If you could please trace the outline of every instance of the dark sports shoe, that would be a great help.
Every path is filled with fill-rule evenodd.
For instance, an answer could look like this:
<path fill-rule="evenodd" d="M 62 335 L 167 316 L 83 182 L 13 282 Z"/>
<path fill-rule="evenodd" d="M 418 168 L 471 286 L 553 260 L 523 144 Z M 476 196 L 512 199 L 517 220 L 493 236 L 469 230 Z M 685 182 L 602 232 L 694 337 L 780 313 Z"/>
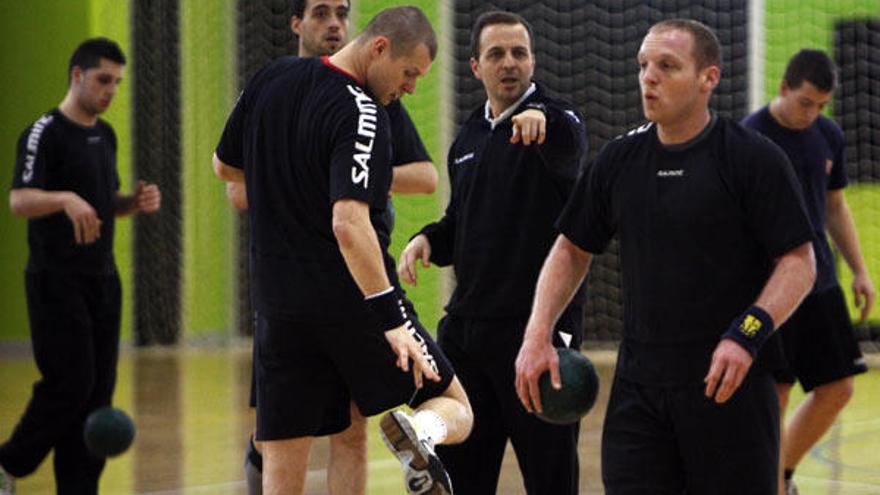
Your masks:
<path fill-rule="evenodd" d="M 382 417 L 380 423 L 381 434 L 385 443 L 403 465 L 405 482 L 407 493 L 413 495 L 452 495 L 453 491 L 450 479 L 441 462 L 428 442 L 419 439 L 410 421 L 409 416 L 400 411 L 391 411 Z"/>
<path fill-rule="evenodd" d="M 793 480 L 794 479 L 787 479 L 784 483 L 784 491 L 785 495 L 800 495 L 797 487 Z"/>

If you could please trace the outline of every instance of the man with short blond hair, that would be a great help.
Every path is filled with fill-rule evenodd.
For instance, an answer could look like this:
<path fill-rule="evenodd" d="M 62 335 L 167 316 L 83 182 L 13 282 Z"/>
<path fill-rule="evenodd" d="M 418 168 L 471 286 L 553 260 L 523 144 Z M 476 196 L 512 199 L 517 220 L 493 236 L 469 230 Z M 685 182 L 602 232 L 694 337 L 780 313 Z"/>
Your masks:
<path fill-rule="evenodd" d="M 437 172 L 413 122 L 404 106 L 398 98 L 385 107 L 389 117 L 392 153 L 392 173 L 391 194 L 428 194 L 435 191 L 437 179 Z M 332 55 L 348 42 L 350 23 L 350 0 L 293 0 L 290 28 L 297 38 L 298 57 L 315 57 Z M 250 495 L 260 495 L 262 483 L 262 458 L 259 442 L 253 442 L 253 434 L 248 441 L 245 458 L 245 473 Z M 390 194 L 385 211 L 374 215 L 376 230 L 382 245 L 390 245 L 395 219 L 395 209 Z M 351 444 L 348 438 L 364 436 L 365 432 L 350 428 L 344 432 L 330 436 L 331 448 L 342 457 L 349 451 L 344 447 Z M 247 197 L 244 182 L 231 181 L 226 183 L 228 197 L 232 205 L 240 209 L 247 209 Z M 387 272 L 392 283 L 398 287 L 393 258 L 383 250 Z M 422 326 L 414 308 L 408 299 L 403 300 L 414 326 Z M 251 406 L 256 407 L 255 387 L 251 388 Z M 352 462 L 367 462 L 356 453 Z M 365 424 L 357 424 L 361 428 L 365 428 Z M 358 473 L 362 468 L 352 469 Z"/>
<path fill-rule="evenodd" d="M 406 402 L 416 409 L 413 417 L 396 410 L 383 416 L 380 426 L 387 444 L 403 463 L 407 490 L 411 493 L 452 493 L 451 483 L 433 451 L 433 444 L 459 442 L 468 435 L 472 420 L 468 400 L 450 365 L 428 334 L 410 320 L 400 289 L 390 282 L 383 259 L 383 246 L 371 221 L 371 213 L 384 210 L 392 177 L 388 117 L 383 106 L 415 89 L 416 81 L 430 69 L 437 46 L 435 35 L 423 12 L 411 6 L 382 10 L 368 25 L 367 32 L 330 57 L 316 58 L 284 57 L 264 67 L 248 84 L 230 116 L 214 157 L 215 172 L 220 179 L 247 182 L 251 230 L 252 280 L 258 317 L 254 348 L 257 410 L 257 438 L 263 446 L 263 493 L 302 494 L 312 437 L 339 434 L 353 428 L 365 435 L 352 435 L 344 462 L 332 450 L 328 477 L 330 493 L 364 493 L 366 466 L 353 458 L 366 455 L 365 418 Z M 401 39 L 410 49 L 395 51 L 398 25 L 408 29 Z"/>
<path fill-rule="evenodd" d="M 779 417 L 773 374 L 781 355 L 772 331 L 788 318 L 813 285 L 815 271 L 810 228 L 799 187 L 784 153 L 767 139 L 709 111 L 708 102 L 721 77 L 719 44 L 712 30 L 693 20 L 669 20 L 653 25 L 643 40 L 637 56 L 643 111 L 649 122 L 606 144 L 584 174 L 558 222 L 560 234 L 541 271 L 532 312 L 516 364 L 518 396 L 527 410 L 542 410 L 537 378 L 546 370 L 558 382 L 558 359 L 550 344 L 550 329 L 587 273 L 593 257 L 604 251 L 615 235 L 619 240 L 624 298 L 623 335 L 603 430 L 602 469 L 606 494 L 686 493 L 697 495 L 771 494 L 775 491 Z"/>

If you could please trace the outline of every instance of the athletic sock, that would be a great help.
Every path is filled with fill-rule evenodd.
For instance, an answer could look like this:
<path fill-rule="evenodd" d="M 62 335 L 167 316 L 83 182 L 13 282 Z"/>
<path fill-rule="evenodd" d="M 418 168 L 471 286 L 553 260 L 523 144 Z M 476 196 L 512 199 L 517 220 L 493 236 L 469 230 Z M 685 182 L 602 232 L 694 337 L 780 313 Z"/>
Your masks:
<path fill-rule="evenodd" d="M 790 469 L 786 468 L 784 471 L 784 479 L 787 480 L 791 480 L 793 476 L 794 470 L 795 469 Z"/>
<path fill-rule="evenodd" d="M 432 449 L 434 445 L 443 443 L 446 439 L 448 432 L 447 424 L 443 418 L 437 413 L 431 410 L 419 410 L 411 417 L 415 426 L 420 439 L 427 440 Z"/>

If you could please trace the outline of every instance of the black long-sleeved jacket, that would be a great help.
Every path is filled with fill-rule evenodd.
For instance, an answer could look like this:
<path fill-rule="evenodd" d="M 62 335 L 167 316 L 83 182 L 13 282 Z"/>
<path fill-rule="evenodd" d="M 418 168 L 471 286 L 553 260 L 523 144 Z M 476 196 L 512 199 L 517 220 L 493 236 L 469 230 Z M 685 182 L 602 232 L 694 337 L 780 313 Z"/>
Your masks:
<path fill-rule="evenodd" d="M 446 309 L 449 314 L 473 318 L 513 318 L 529 314 L 540 269 L 557 235 L 554 225 L 580 172 L 587 148 L 587 137 L 583 118 L 572 104 L 552 98 L 538 85 L 536 91 L 523 101 L 512 115 L 522 112 L 529 106 L 543 105 L 547 121 L 547 138 L 542 145 L 511 144 L 512 124 L 509 117 L 492 128 L 485 106 L 475 110 L 461 128 L 448 154 L 448 168 L 451 187 L 451 197 L 444 218 L 421 229 L 431 243 L 431 261 L 440 266 L 453 265 L 457 284 Z M 579 311 L 583 304 L 585 294 L 581 289 L 569 309 Z"/>

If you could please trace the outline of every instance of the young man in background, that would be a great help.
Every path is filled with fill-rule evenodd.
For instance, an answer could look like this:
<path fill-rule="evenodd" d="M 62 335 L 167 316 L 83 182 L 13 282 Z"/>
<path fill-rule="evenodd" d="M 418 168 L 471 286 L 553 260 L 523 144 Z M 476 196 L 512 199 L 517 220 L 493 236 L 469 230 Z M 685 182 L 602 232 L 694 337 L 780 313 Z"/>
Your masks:
<path fill-rule="evenodd" d="M 112 127 L 98 116 L 108 109 L 122 80 L 126 58 L 117 44 L 105 38 L 86 39 L 73 53 L 68 67 L 69 85 L 64 101 L 21 133 L 10 201 L 12 213 L 28 219 L 28 244 L 30 252 L 25 278 L 33 354 L 41 375 L 26 410 L 8 441 L 0 446 L 0 494 L 14 493 L 12 478 L 30 475 L 54 448 L 54 467 L 57 493 L 95 494 L 105 461 L 87 450 L 83 437 L 84 422 L 89 413 L 112 403 L 118 357 L 121 308 L 121 288 L 113 253 L 114 223 L 116 217 L 159 210 L 161 198 L 158 186 L 139 181 L 133 195 L 120 194 L 116 160 L 117 142 Z"/>
<path fill-rule="evenodd" d="M 827 431 L 853 395 L 854 375 L 868 371 L 856 340 L 844 295 L 836 276 L 835 263 L 826 235 L 826 229 L 853 274 L 852 291 L 863 322 L 872 308 L 875 292 L 860 249 L 855 225 L 843 191 L 847 184 L 844 137 L 839 125 L 820 113 L 833 96 L 837 83 L 837 70 L 832 60 L 821 50 L 803 49 L 790 59 L 777 96 L 766 106 L 745 118 L 743 124 L 760 132 L 782 148 L 791 162 L 802 188 L 813 233 L 812 244 L 816 255 L 817 279 L 810 293 L 790 319 L 781 329 L 788 367 L 776 376 L 783 422 L 791 388 L 798 380 L 808 395 L 795 411 L 787 426 L 783 428 L 781 460 L 783 479 L 782 494 L 798 495 L 792 476 L 801 459 Z"/>

